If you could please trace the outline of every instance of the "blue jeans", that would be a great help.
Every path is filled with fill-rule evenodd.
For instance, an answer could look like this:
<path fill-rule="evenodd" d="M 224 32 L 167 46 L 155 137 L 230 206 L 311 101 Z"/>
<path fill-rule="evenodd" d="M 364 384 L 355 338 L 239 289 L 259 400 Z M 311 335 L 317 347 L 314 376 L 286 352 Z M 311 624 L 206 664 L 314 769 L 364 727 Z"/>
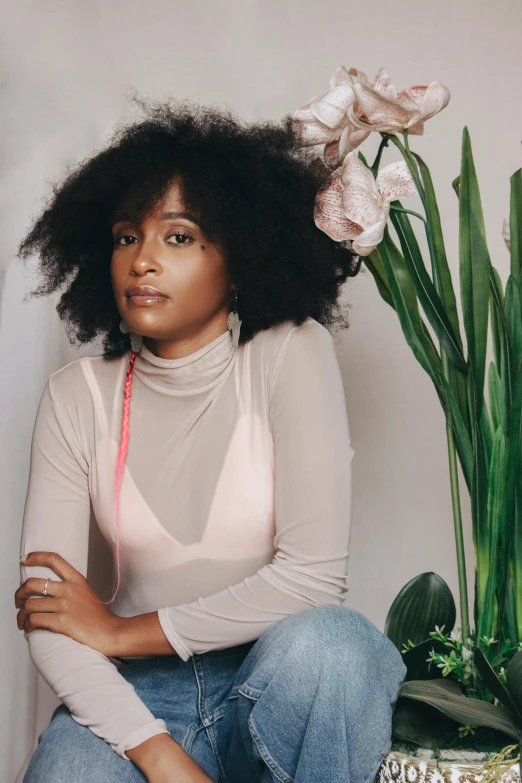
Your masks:
<path fill-rule="evenodd" d="M 372 783 L 391 745 L 392 713 L 407 669 L 396 646 L 361 613 L 344 605 L 311 608 L 280 619 L 254 641 L 224 649 L 194 655 L 185 663 L 177 655 L 157 656 L 130 662 L 119 669 L 154 715 L 164 719 L 172 736 L 216 783 Z M 56 709 L 47 728 L 41 734 L 22 783 L 142 783 L 147 779 L 134 763 L 117 755 L 108 743 L 74 720 L 63 703 Z"/>

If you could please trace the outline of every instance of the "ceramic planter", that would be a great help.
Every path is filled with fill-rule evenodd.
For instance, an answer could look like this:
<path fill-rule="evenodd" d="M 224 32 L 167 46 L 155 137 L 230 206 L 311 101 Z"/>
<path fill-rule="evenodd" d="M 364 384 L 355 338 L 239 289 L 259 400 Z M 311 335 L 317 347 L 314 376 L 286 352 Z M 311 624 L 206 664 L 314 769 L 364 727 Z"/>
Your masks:
<path fill-rule="evenodd" d="M 441 760 L 437 761 L 433 758 L 431 752 L 426 753 L 424 757 L 418 757 L 395 751 L 390 751 L 384 760 L 374 783 L 481 783 L 485 776 L 477 774 L 483 763 L 484 754 L 474 753 L 463 753 L 457 754 L 453 751 L 441 752 Z M 519 764 L 515 762 L 513 766 L 499 776 L 498 783 L 521 783 Z M 460 760 L 443 760 L 449 756 L 461 756 Z M 476 759 L 473 763 L 470 758 Z"/>

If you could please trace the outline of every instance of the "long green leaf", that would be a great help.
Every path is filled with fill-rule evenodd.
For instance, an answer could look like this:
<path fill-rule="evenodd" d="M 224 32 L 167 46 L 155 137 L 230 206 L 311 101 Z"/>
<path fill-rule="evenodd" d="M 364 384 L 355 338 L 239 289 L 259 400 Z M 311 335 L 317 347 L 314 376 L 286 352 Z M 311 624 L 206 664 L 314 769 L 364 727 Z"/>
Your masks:
<path fill-rule="evenodd" d="M 522 283 L 522 168 L 516 171 L 510 178 L 510 240 L 511 274 L 516 282 L 518 288 Z"/>
<path fill-rule="evenodd" d="M 460 461 L 461 466 L 468 490 L 471 490 L 471 484 L 473 468 L 473 449 L 463 420 L 452 390 L 447 381 L 441 373 L 439 378 L 441 385 L 444 389 L 447 400 L 447 409 L 450 413 L 453 431 L 455 436 L 455 442 Z"/>
<path fill-rule="evenodd" d="M 474 381 L 474 392 L 473 396 L 475 419 L 480 420 L 480 409 L 483 399 L 488 321 L 490 262 L 478 182 L 475 169 L 468 129 L 463 130 L 461 173 L 459 197 L 459 249 L 461 294 L 463 317 L 468 349 L 468 358 Z"/>
<path fill-rule="evenodd" d="M 395 739 L 413 743 L 421 747 L 430 749 L 440 745 L 445 736 L 452 732 L 457 736 L 458 723 L 445 715 L 439 710 L 425 703 L 406 698 L 399 697 L 392 716 L 392 734 Z"/>
<path fill-rule="evenodd" d="M 522 712 L 522 651 L 519 651 L 511 660 L 508 665 L 506 671 L 506 686 L 511 697 L 517 706 L 518 710 Z"/>
<path fill-rule="evenodd" d="M 520 735 L 518 723 L 514 716 L 510 713 L 490 703 L 465 696 L 461 693 L 457 693 L 453 687 L 449 687 L 449 680 L 433 680 L 431 681 L 418 681 L 404 682 L 400 687 L 399 696 L 414 699 L 432 705 L 449 717 L 465 725 L 487 726 L 504 733 L 518 741 Z"/>
<path fill-rule="evenodd" d="M 506 406 L 508 410 L 511 404 L 512 395 L 514 388 L 516 369 L 522 358 L 522 323 L 521 302 L 516 281 L 511 274 L 506 285 L 506 289 L 504 301 L 504 306 L 505 318 L 509 344 L 509 359 L 511 370 L 509 381 L 508 396 L 506 393 Z"/>
<path fill-rule="evenodd" d="M 505 495 L 507 466 L 506 451 L 506 439 L 500 423 L 495 433 L 488 482 L 487 513 L 487 525 L 489 532 L 488 561 L 488 570 L 487 577 L 482 584 L 484 588 L 484 596 L 480 596 L 481 606 L 480 618 L 477 631 L 479 637 L 493 638 L 498 632 L 499 608 L 498 604 L 497 587 L 500 581 L 499 576 L 499 570 L 502 566 L 500 559 L 500 549 L 505 526 L 506 499 Z"/>
<path fill-rule="evenodd" d="M 440 385 L 436 371 L 441 369 L 440 357 L 436 351 L 420 337 L 422 329 L 422 320 L 419 312 L 417 299 L 409 273 L 403 257 L 391 238 L 387 226 L 383 238 L 378 247 L 381 260 L 389 282 L 390 289 L 405 338 L 422 367 L 431 376 L 440 398 L 441 394 Z"/>
<path fill-rule="evenodd" d="M 506 517 L 505 544 L 503 548 L 503 571 L 507 582 L 508 563 L 511 563 L 510 573 L 512 577 L 518 630 L 518 638 L 522 638 L 522 506 L 519 502 L 522 482 L 522 356 L 517 368 L 511 409 L 506 488 Z M 508 590 L 505 584 L 502 589 Z"/>
<path fill-rule="evenodd" d="M 490 692 L 496 698 L 522 723 L 522 714 L 505 685 L 501 681 L 492 667 L 484 653 L 480 648 L 475 648 L 473 656 L 475 664 L 479 673 Z"/>
<path fill-rule="evenodd" d="M 381 262 L 378 250 L 376 248 L 372 253 L 367 256 L 363 257 L 363 261 L 373 276 L 378 290 L 385 302 L 395 309 L 393 298 L 389 289 L 389 283 L 385 272 Z"/>
<path fill-rule="evenodd" d="M 391 220 L 397 232 L 399 239 L 404 259 L 410 273 L 411 279 L 420 303 L 437 337 L 443 346 L 453 365 L 463 373 L 467 375 L 467 364 L 463 354 L 461 340 L 456 335 L 447 313 L 431 279 L 426 269 L 408 214 L 391 211 Z M 400 201 L 395 201 L 394 204 L 401 206 Z"/>

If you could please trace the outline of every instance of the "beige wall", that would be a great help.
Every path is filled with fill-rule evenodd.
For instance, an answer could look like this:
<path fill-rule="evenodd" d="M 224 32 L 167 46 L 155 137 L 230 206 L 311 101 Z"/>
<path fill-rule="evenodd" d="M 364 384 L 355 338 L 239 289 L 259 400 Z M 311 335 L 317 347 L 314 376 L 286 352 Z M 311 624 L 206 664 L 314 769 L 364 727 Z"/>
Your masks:
<path fill-rule="evenodd" d="M 3 145 L 0 151 L 0 274 L 1 428 L 2 532 L 1 562 L 3 663 L 0 672 L 3 711 L 0 717 L 0 780 L 13 781 L 57 702 L 45 684 L 36 679 L 22 633 L 16 627 L 13 594 L 19 583 L 18 551 L 32 429 L 38 399 L 49 374 L 79 355 L 68 343 L 50 300 L 22 304 L 23 295 L 35 282 L 14 258 L 16 245 L 49 188 L 49 181 L 103 144 L 114 124 L 134 111 L 124 100 L 127 89 L 157 99 L 173 96 L 227 104 L 247 119 L 280 117 L 325 90 L 338 63 L 360 68 L 373 77 L 380 66 L 386 67 L 400 88 L 437 79 L 449 85 L 453 98 L 447 110 L 427 123 L 425 136 L 414 139 L 414 147 L 431 166 L 439 197 L 452 271 L 457 278 L 457 203 L 450 182 L 458 174 L 462 126 L 469 126 L 480 180 L 493 259 L 505 282 L 510 264 L 499 233 L 508 209 L 508 177 L 522 162 L 521 42 L 522 10 L 518 0 L 417 0 L 350 2 L 346 0 L 234 0 L 177 2 L 173 0 L 49 0 L 42 2 L 2 0 L 0 88 Z M 347 283 L 343 297 L 351 304 L 351 326 L 337 346 L 344 379 L 352 440 L 355 447 L 353 517 L 349 604 L 366 614 L 382 630 L 389 605 L 403 584 L 420 571 L 435 570 L 456 590 L 457 582 L 444 424 L 436 394 L 405 343 L 395 314 L 380 298 L 368 272 Z M 371 139 L 362 149 L 370 156 L 379 139 Z M 464 516 L 469 527 L 469 502 L 464 494 Z M 390 149 L 384 162 L 398 159 Z"/>

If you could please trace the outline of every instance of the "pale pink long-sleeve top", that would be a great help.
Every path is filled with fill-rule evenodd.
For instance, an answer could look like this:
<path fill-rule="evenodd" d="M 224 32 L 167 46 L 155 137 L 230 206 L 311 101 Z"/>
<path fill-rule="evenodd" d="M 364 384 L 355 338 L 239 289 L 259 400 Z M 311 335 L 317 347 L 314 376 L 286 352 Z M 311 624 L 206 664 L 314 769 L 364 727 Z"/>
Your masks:
<path fill-rule="evenodd" d="M 135 361 L 130 410 L 129 446 L 120 488 L 120 590 L 110 608 L 125 617 L 157 611 L 162 629 L 173 648 L 185 662 L 195 653 L 231 647 L 256 639 L 278 619 L 311 607 L 341 604 L 346 596 L 352 508 L 352 450 L 343 385 L 331 333 L 310 317 L 300 327 L 289 321 L 256 334 L 250 342 L 237 347 L 228 331 L 194 353 L 180 359 L 160 359 L 143 345 Z M 21 554 L 33 551 L 57 551 L 86 577 L 91 509 L 105 539 L 115 553 L 116 539 L 115 487 L 123 405 L 123 389 L 130 353 L 113 362 L 98 356 L 77 359 L 51 375 L 40 400 L 32 441 L 30 472 L 21 539 Z M 107 656 L 64 635 L 37 628 L 25 636 L 34 665 L 77 722 L 87 726 L 127 760 L 125 751 L 168 729 L 162 717 L 153 715 Z M 31 576 L 60 579 L 50 568 L 21 565 L 21 582 Z"/>

